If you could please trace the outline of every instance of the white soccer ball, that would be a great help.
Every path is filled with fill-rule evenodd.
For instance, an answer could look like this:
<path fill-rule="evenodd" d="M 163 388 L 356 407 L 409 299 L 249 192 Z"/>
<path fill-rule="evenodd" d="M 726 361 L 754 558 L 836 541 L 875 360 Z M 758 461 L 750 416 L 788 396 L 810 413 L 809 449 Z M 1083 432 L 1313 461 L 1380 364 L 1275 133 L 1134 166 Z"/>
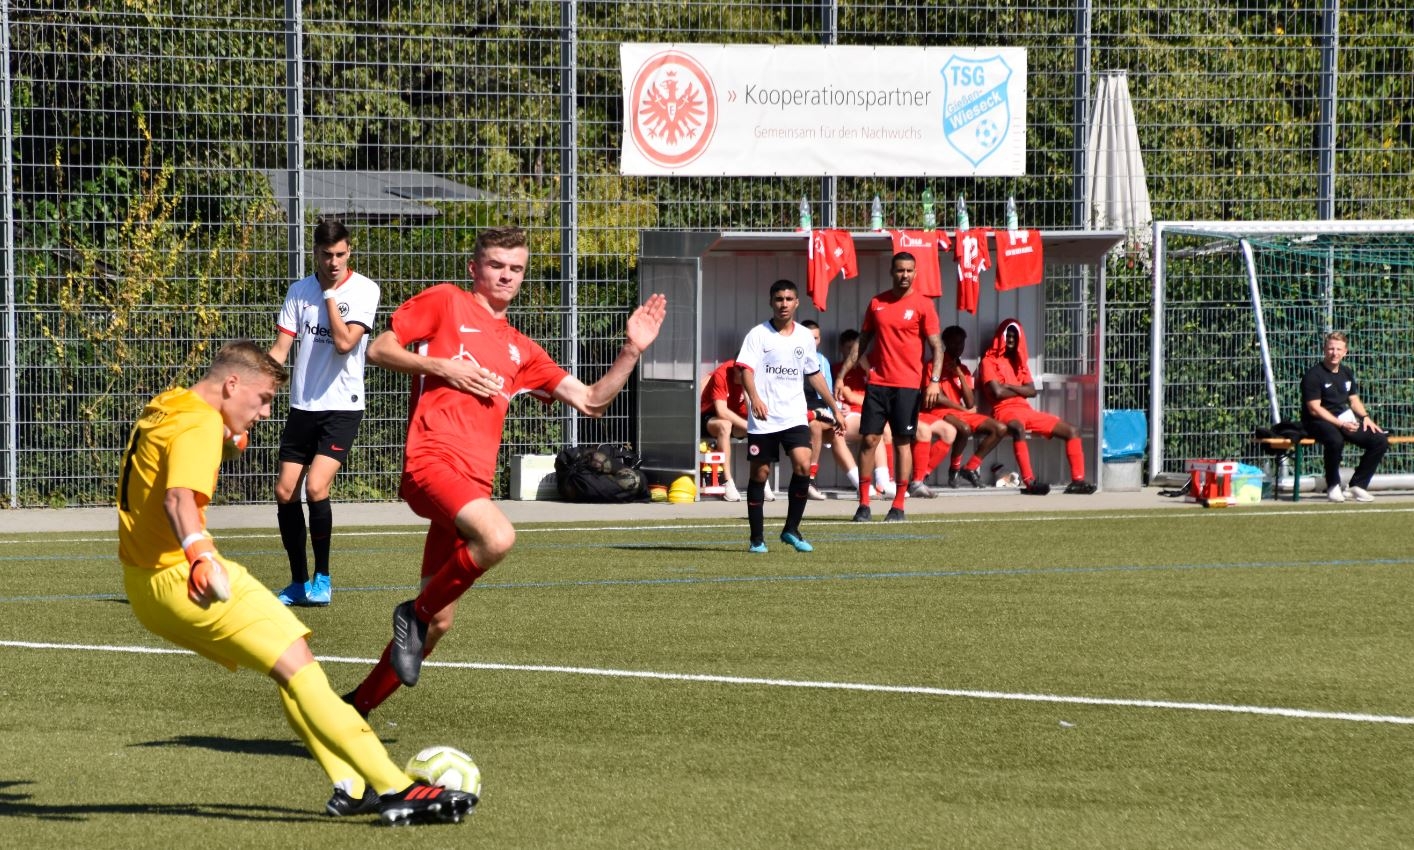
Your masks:
<path fill-rule="evenodd" d="M 451 747 L 438 745 L 425 748 L 412 757 L 406 765 L 405 772 L 414 779 L 454 790 L 463 791 L 480 797 L 482 786 L 481 771 L 470 755 Z"/>

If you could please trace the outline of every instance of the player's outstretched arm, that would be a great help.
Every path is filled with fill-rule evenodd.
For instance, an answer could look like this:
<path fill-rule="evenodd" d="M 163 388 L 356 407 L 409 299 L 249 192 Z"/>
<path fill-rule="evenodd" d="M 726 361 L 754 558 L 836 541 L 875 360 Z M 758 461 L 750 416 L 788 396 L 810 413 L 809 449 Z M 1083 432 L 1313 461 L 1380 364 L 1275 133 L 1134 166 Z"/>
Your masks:
<path fill-rule="evenodd" d="M 625 385 L 642 354 L 656 338 L 666 315 L 667 299 L 663 294 L 654 294 L 631 314 L 627 323 L 624 344 L 610 369 L 595 383 L 587 386 L 572 376 L 561 381 L 554 394 L 555 398 L 592 417 L 602 416 Z"/>
<path fill-rule="evenodd" d="M 501 390 L 500 378 L 471 359 L 459 360 L 425 356 L 408 350 L 393 330 L 387 330 L 375 337 L 369 347 L 367 354 L 369 362 L 386 369 L 415 376 L 426 375 L 440 378 L 456 389 L 485 398 L 493 396 Z"/>

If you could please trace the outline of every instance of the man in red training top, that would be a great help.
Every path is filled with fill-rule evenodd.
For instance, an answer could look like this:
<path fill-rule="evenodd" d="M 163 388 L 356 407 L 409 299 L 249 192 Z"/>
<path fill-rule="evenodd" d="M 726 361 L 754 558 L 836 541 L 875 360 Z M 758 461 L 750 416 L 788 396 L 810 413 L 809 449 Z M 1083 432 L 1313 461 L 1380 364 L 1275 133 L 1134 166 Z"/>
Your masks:
<path fill-rule="evenodd" d="M 894 255 L 891 262 L 892 289 L 871 298 L 862 323 L 859 347 L 846 360 L 836 378 L 836 395 L 842 395 L 845 377 L 862 356 L 871 364 L 860 424 L 860 504 L 852 521 L 870 522 L 870 481 L 874 466 L 873 452 L 882 439 L 886 424 L 892 431 L 897 482 L 912 481 L 912 453 L 920 406 L 933 407 L 941 396 L 939 368 L 943 357 L 938 316 L 932 299 L 912 290 L 917 260 L 905 251 Z M 906 488 L 898 487 L 885 522 L 905 522 Z M 925 343 L 931 351 L 931 358 L 924 360 Z M 931 369 L 925 381 L 925 361 Z"/>
<path fill-rule="evenodd" d="M 1092 494 L 1097 488 L 1084 479 L 1084 455 L 1077 428 L 1052 414 L 1035 411 L 1028 402 L 1037 393 L 1029 366 L 1024 332 L 1018 320 L 1009 317 L 1000 323 L 991 345 L 982 360 L 980 370 L 985 389 L 992 403 L 993 417 L 1004 424 L 1013 437 L 1015 454 L 1023 484 L 1022 493 L 1045 496 L 1050 490 L 1049 484 L 1037 481 L 1032 470 L 1026 438 L 1028 433 L 1064 440 L 1072 479 L 1064 491 L 1069 494 Z"/>

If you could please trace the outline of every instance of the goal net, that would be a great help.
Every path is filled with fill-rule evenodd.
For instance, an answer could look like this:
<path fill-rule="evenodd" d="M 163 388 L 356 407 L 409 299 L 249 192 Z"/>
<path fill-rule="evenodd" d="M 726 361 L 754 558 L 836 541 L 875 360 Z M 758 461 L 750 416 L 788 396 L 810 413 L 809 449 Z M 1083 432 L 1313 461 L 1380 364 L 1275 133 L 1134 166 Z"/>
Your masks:
<path fill-rule="evenodd" d="M 1259 466 L 1263 455 L 1251 440 L 1255 428 L 1300 417 L 1300 378 L 1321 358 L 1323 334 L 1337 329 L 1349 335 L 1348 363 L 1356 373 L 1362 399 L 1384 429 L 1400 435 L 1414 432 L 1414 220 L 1350 222 L 1161 222 L 1156 225 L 1150 388 L 1151 453 L 1150 474 L 1181 471 L 1185 458 L 1239 459 Z M 1407 446 L 1393 446 L 1379 469 L 1383 474 L 1414 472 L 1414 455 Z"/>

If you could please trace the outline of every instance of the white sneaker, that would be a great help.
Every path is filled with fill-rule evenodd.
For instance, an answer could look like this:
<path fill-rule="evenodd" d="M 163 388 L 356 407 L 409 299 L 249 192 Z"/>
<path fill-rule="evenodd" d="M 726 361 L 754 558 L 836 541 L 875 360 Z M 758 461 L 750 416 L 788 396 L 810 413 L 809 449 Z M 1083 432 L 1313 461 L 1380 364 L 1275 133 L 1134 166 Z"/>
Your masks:
<path fill-rule="evenodd" d="M 808 486 L 807 497 L 810 500 L 825 500 L 828 498 L 813 484 Z"/>
<path fill-rule="evenodd" d="M 732 502 L 738 502 L 742 500 L 742 495 L 732 480 L 728 479 L 724 484 L 724 491 L 722 495 L 723 501 Z"/>
<path fill-rule="evenodd" d="M 1374 496 L 1362 487 L 1351 486 L 1349 489 L 1351 495 L 1356 502 L 1366 503 L 1374 501 Z"/>
<path fill-rule="evenodd" d="M 896 494 L 897 485 L 892 481 L 885 481 L 881 482 L 876 480 L 874 484 L 874 490 L 881 498 L 891 498 Z"/>
<path fill-rule="evenodd" d="M 1329 502 L 1342 503 L 1346 501 L 1345 496 L 1339 484 L 1330 487 L 1327 494 Z"/>
<path fill-rule="evenodd" d="M 775 501 L 777 497 L 771 486 L 769 480 L 765 485 L 764 497 L 765 501 Z"/>

